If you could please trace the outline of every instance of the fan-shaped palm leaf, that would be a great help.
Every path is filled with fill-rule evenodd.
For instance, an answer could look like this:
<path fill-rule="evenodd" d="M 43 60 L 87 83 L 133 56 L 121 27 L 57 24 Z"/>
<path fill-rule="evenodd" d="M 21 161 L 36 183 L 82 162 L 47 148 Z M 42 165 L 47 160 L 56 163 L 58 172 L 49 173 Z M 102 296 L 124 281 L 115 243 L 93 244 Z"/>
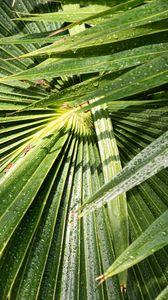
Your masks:
<path fill-rule="evenodd" d="M 0 299 L 30 299 L 131 299 L 161 299 L 167 295 L 168 254 L 166 246 L 167 242 L 167 229 L 162 225 L 167 223 L 167 156 L 168 111 L 166 86 L 167 82 L 167 18 L 168 4 L 166 0 L 152 0 L 147 2 L 142 0 L 114 1 L 93 0 L 88 2 L 68 0 L 56 2 L 33 0 L 29 1 L 23 0 L 10 1 L 4 0 L 0 5 L 1 62 L 0 67 L 0 117 L 1 124 L 0 137 L 1 169 L 0 182 L 1 186 L 0 223 Z M 98 286 L 95 279 L 105 273 L 104 279 L 111 277 Z M 78 211 L 83 210 L 83 217 L 79 218 Z"/>

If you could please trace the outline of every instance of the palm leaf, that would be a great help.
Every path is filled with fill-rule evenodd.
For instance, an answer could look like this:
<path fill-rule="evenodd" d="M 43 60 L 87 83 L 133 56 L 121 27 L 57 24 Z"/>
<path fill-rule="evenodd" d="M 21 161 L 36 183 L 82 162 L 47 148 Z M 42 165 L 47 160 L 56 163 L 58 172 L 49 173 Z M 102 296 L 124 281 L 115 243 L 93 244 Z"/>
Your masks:
<path fill-rule="evenodd" d="M 121 170 L 121 162 L 119 158 L 119 154 L 110 118 L 108 114 L 107 106 L 99 107 L 92 109 L 92 113 L 94 122 L 95 130 L 98 138 L 98 142 L 101 159 L 103 168 L 103 171 L 105 182 L 106 183 L 113 177 Z M 128 247 L 129 243 L 129 237 L 128 218 L 126 198 L 125 193 L 114 199 L 114 201 L 107 206 L 107 209 L 110 221 L 114 247 L 115 253 L 117 258 L 124 250 L 124 249 Z M 120 285 L 126 285 L 127 279 L 127 272 L 120 274 Z"/>
<path fill-rule="evenodd" d="M 84 205 L 84 206 L 79 209 L 82 210 L 82 215 L 88 211 L 92 211 L 100 207 L 117 196 L 126 191 L 139 184 L 155 174 L 168 166 L 168 131 L 161 136 L 152 143 L 145 149 L 132 159 L 130 163 L 114 178 L 97 191 Z"/>
<path fill-rule="evenodd" d="M 167 298 L 168 292 L 168 287 L 167 287 L 158 295 L 157 300 L 161 299 L 160 300 L 164 299 L 163 300 Z"/>
<path fill-rule="evenodd" d="M 166 210 L 166 212 L 161 215 L 156 221 L 151 224 L 145 232 L 143 232 L 141 236 L 137 239 L 124 251 L 122 253 L 116 260 L 113 264 L 104 274 L 97 278 L 102 281 L 129 268 L 153 253 L 168 244 L 167 226 L 168 218 L 167 219 L 168 214 L 168 210 Z"/>
<path fill-rule="evenodd" d="M 0 3 L 1 18 L 0 31 L 1 36 L 0 99 L 1 173 L 0 177 L 2 201 L 0 207 L 1 214 L 0 224 L 1 228 L 0 295 L 1 299 L 95 299 L 155 299 L 167 287 L 167 246 L 161 249 L 124 272 L 127 276 L 127 293 L 125 289 L 125 281 L 121 280 L 121 276 L 115 275 L 98 287 L 95 279 L 109 268 L 128 245 L 128 229 L 122 226 L 122 216 L 126 218 L 128 209 L 130 247 L 163 216 L 167 208 L 167 167 L 159 158 L 163 153 L 167 164 L 167 138 L 155 151 L 155 160 L 146 159 L 148 166 L 161 166 L 165 169 L 160 171 L 150 168 L 148 176 L 135 187 L 127 190 L 127 209 L 124 193 L 115 201 L 79 219 L 76 211 L 81 207 L 87 206 L 87 200 L 98 194 L 109 180 L 115 181 L 136 161 L 139 151 L 143 153 L 167 136 L 168 113 L 166 85 L 167 81 L 167 1 L 153 0 L 147 3 L 140 0 L 118 1 L 91 1 L 87 3 L 78 1 L 68 1 L 61 2 L 16 0 L 14 6 L 6 0 Z M 117 214 L 117 223 L 112 213 L 109 218 L 110 205 L 116 207 L 122 197 L 125 210 Z M 145 170 L 145 164 L 137 162 L 137 170 Z M 121 228 L 123 237 L 116 242 Z M 120 224 L 116 233 L 112 225 Z M 132 179 L 135 174 L 131 166 L 130 173 Z M 68 20 L 71 24 L 63 24 Z M 68 8 L 71 12 L 68 17 Z"/>

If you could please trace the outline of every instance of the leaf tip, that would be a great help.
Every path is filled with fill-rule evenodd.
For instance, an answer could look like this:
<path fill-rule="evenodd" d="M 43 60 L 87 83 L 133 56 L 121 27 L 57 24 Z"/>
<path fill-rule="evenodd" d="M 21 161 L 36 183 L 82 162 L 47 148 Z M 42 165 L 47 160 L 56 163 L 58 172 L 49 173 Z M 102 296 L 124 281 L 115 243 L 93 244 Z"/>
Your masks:
<path fill-rule="evenodd" d="M 101 275 L 96 278 L 96 281 L 98 281 L 98 286 L 101 284 L 107 279 L 105 273 Z"/>

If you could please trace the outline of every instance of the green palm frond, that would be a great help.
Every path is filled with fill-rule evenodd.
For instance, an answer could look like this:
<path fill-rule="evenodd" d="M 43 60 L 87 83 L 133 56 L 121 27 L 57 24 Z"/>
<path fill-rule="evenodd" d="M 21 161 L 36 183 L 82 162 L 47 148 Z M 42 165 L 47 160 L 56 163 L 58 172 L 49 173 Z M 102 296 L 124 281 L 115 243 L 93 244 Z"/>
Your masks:
<path fill-rule="evenodd" d="M 158 295 L 157 300 L 163 300 L 167 298 L 168 292 L 168 287 L 167 287 Z"/>
<path fill-rule="evenodd" d="M 168 107 L 167 103 L 168 63 L 167 25 L 168 15 L 168 0 L 150 0 L 106 1 L 102 0 L 82 1 L 71 0 L 57 1 L 22 0 L 10 1 L 5 0 L 0 2 L 0 36 L 1 40 L 0 53 L 0 155 L 0 200 L 0 300 L 69 299 L 110 299 L 146 300 L 166 299 L 168 279 L 167 216 L 168 203 L 167 199 L 168 187 Z M 100 279 L 102 284 L 98 285 L 96 278 Z"/>

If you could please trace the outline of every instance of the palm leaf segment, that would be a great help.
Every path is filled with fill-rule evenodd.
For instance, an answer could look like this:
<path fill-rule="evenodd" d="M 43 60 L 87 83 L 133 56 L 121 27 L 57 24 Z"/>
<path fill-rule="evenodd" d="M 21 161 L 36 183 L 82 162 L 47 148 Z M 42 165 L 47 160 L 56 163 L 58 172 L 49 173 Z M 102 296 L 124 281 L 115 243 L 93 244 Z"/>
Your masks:
<path fill-rule="evenodd" d="M 136 181 L 134 185 L 122 189 L 115 195 L 112 188 L 114 182 L 124 182 L 124 171 L 120 169 L 134 157 L 138 169 L 142 167 L 136 155 L 163 134 L 165 146 L 167 142 L 168 113 L 166 85 L 167 81 L 167 1 L 159 0 L 146 3 L 137 0 L 121 2 L 112 7 L 111 1 L 92 3 L 86 7 L 78 4 L 68 6 L 68 1 L 58 5 L 45 1 L 41 2 L 19 0 L 14 3 L 13 11 L 7 0 L 0 4 L 2 19 L 0 30 L 1 34 L 1 83 L 0 87 L 1 133 L 1 163 L 0 248 L 1 258 L 0 287 L 1 299 L 99 299 L 121 299 L 127 283 L 127 299 L 160 299 L 167 293 L 167 242 L 159 244 L 159 234 L 164 231 L 164 241 L 167 241 L 167 234 L 162 225 L 166 222 L 167 206 L 167 169 L 163 170 L 155 176 L 149 177 L 161 169 L 157 165 L 159 156 L 161 168 L 167 167 L 166 148 L 159 147 L 153 167 L 156 171 L 152 173 L 149 167 L 149 176 Z M 101 200 L 102 195 L 112 201 L 106 205 L 79 219 L 77 211 L 86 206 L 96 208 L 95 199 Z M 157 222 L 160 224 L 154 238 L 156 244 L 153 252 L 150 240 L 143 252 L 143 259 L 148 256 L 144 261 L 139 263 L 145 239 Z M 104 272 L 102 279 L 120 273 L 97 287 L 95 279 Z M 72 22 L 63 30 L 58 30 L 65 22 Z M 135 170 L 130 166 L 130 174 L 134 175 Z M 27 14 L 24 21 L 20 12 Z M 56 31 L 60 34 L 47 37 Z M 120 270 L 122 256 L 124 261 Z M 12 19 L 19 16 L 19 21 Z M 131 269 L 127 272 L 127 268 L 134 265 Z"/>

